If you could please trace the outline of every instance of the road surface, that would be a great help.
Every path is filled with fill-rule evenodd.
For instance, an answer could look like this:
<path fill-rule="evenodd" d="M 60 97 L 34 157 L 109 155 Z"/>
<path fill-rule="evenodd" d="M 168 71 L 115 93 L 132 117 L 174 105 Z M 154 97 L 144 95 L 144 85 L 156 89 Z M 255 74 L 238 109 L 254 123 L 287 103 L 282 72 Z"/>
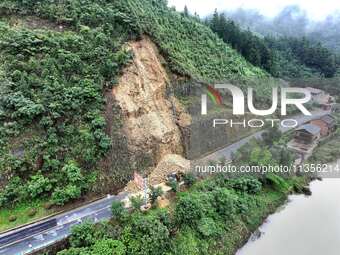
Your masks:
<path fill-rule="evenodd" d="M 23 236 L 20 240 L 0 248 L 0 255 L 23 255 L 48 246 L 58 241 L 62 240 L 70 234 L 71 227 L 84 221 L 85 220 L 90 220 L 94 222 L 102 221 L 111 218 L 111 205 L 113 201 L 124 200 L 128 195 L 122 194 L 123 195 L 110 196 L 66 213 L 58 215 L 51 219 L 55 218 L 57 222 L 57 226 L 33 235 L 28 237 Z M 0 240 L 4 235 L 8 235 L 20 231 L 25 228 L 30 228 L 30 225 L 23 228 L 17 229 L 0 235 Z"/>
<path fill-rule="evenodd" d="M 211 160 L 218 160 L 222 158 L 229 160 L 231 159 L 233 153 L 237 152 L 241 147 L 249 142 L 252 138 L 261 139 L 262 134 L 266 131 L 261 131 L 257 132 L 245 138 L 213 153 L 199 160 L 201 162 L 207 162 Z M 317 111 L 313 111 L 311 116 L 299 115 L 287 118 L 288 119 L 293 119 L 297 121 L 298 125 L 301 125 L 314 119 L 316 119 L 320 118 L 320 117 L 330 113 L 330 111 L 327 111 L 319 110 Z M 279 129 L 284 133 L 292 129 L 290 128 L 280 126 Z"/>
<path fill-rule="evenodd" d="M 96 222 L 105 220 L 111 218 L 111 212 L 110 208 L 113 201 L 120 201 L 127 198 L 127 194 L 115 196 L 108 196 L 108 197 L 69 212 L 53 217 L 57 222 L 57 226 L 43 231 L 39 233 L 35 233 L 28 237 L 22 236 L 19 241 L 0 247 L 0 255 L 23 255 L 48 246 L 67 237 L 70 233 L 71 227 L 87 219 Z M 264 131 L 260 131 L 239 141 L 205 157 L 203 160 L 219 159 L 223 157 L 230 159 L 232 153 L 236 152 L 239 148 L 248 142 L 253 138 L 260 138 Z M 313 119 L 317 118 L 330 112 L 318 111 L 314 112 L 312 116 L 296 116 L 291 118 L 296 120 L 300 125 Z M 30 225 L 0 235 L 0 240 L 3 236 L 18 232 L 20 234 L 23 229 L 32 227 Z M 281 127 L 281 132 L 287 132 L 289 129 Z"/>

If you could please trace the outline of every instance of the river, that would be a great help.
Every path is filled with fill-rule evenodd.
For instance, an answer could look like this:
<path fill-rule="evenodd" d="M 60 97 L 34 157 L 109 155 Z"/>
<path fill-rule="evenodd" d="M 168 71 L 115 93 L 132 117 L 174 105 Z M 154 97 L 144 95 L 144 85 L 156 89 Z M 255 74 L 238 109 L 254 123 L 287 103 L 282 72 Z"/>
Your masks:
<path fill-rule="evenodd" d="M 340 178 L 328 178 L 321 181 L 314 181 L 309 185 L 313 196 L 295 195 L 291 195 L 286 205 L 282 207 L 274 214 L 268 217 L 264 223 L 259 229 L 261 233 L 260 238 L 251 237 L 247 243 L 235 255 L 340 255 Z"/>

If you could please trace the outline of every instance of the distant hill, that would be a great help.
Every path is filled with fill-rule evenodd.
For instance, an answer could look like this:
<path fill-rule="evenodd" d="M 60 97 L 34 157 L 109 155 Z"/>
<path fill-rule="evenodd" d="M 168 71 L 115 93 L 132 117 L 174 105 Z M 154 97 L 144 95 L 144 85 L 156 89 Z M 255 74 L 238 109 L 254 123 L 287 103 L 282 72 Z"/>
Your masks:
<path fill-rule="evenodd" d="M 315 42 L 321 42 L 326 47 L 336 53 L 340 53 L 340 45 L 339 41 L 340 37 L 340 17 L 339 13 L 330 14 L 325 20 L 319 21 L 314 21 L 307 17 L 306 12 L 298 6 L 292 5 L 284 8 L 278 15 L 273 18 L 268 18 L 262 15 L 257 10 L 239 9 L 235 11 L 229 11 L 225 14 L 246 29 L 248 28 L 253 31 L 264 36 L 283 37 L 305 37 Z"/>
<path fill-rule="evenodd" d="M 283 78 L 324 77 L 329 78 L 334 76 L 337 70 L 336 61 L 337 59 L 335 54 L 320 43 L 315 42 L 315 40 L 302 37 L 304 35 L 303 31 L 299 31 L 299 25 L 293 26 L 288 26 L 287 23 L 292 23 L 292 18 L 283 13 L 272 23 L 265 18 L 254 11 L 239 10 L 234 13 L 227 14 L 223 13 L 219 14 L 217 11 L 210 17 L 206 21 L 213 31 L 217 33 L 225 42 L 230 44 L 251 63 L 264 69 L 274 76 Z M 226 17 L 230 14 L 230 18 Z"/>

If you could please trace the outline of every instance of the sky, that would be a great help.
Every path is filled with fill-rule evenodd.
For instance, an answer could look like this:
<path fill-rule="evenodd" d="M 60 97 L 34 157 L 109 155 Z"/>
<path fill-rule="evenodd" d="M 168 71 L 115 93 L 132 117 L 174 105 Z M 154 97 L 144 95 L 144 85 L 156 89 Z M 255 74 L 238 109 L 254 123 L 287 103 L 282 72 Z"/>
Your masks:
<path fill-rule="evenodd" d="M 290 5 L 299 5 L 303 9 L 307 11 L 308 17 L 314 20 L 320 20 L 324 19 L 327 15 L 332 13 L 336 10 L 340 10 L 340 0 L 168 0 L 169 6 L 175 6 L 177 10 L 183 10 L 185 5 L 187 5 L 190 12 L 192 13 L 196 12 L 203 17 L 213 12 L 216 7 L 219 11 L 226 10 L 235 9 L 239 7 L 242 7 L 246 9 L 256 9 L 260 11 L 260 13 L 266 16 L 271 17 L 275 16 L 284 7 Z"/>

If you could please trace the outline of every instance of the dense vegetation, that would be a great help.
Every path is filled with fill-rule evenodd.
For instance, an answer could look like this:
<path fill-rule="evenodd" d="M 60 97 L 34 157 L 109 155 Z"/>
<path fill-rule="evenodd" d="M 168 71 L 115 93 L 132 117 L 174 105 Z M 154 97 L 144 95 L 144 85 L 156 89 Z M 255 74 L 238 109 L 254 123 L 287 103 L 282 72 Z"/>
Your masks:
<path fill-rule="evenodd" d="M 125 1 L 114 1 L 115 5 L 119 11 L 130 16 L 127 21 L 130 25 L 134 24 L 137 28 L 139 32 L 150 35 L 158 45 L 160 47 L 162 55 L 166 57 L 168 63 L 172 70 L 183 75 L 188 75 L 193 78 L 213 81 L 237 78 L 248 78 L 255 77 L 259 78 L 267 75 L 261 69 L 255 68 L 248 63 L 231 48 L 221 40 L 206 26 L 198 21 L 196 17 L 190 17 L 184 13 L 183 15 L 167 7 L 166 1 L 156 1 L 144 0 L 138 1 L 129 0 Z"/>
<path fill-rule="evenodd" d="M 317 164 L 329 164 L 338 160 L 339 160 L 340 135 L 340 129 L 338 125 L 336 132 L 335 132 L 321 142 L 313 154 L 308 160 L 309 162 Z M 336 118 L 338 124 L 340 120 L 340 109 L 338 109 L 338 111 L 332 115 Z M 338 163 L 336 170 L 333 171 L 335 173 L 340 170 L 339 168 L 339 164 Z M 330 171 L 331 174 L 333 172 L 331 171 Z"/>
<path fill-rule="evenodd" d="M 166 254 L 171 255 L 214 254 L 234 254 L 237 248 L 268 214 L 286 198 L 286 194 L 294 188 L 298 188 L 304 183 L 298 178 L 289 181 L 273 174 L 260 181 L 254 178 L 246 177 L 230 180 L 226 179 L 221 175 L 196 183 L 186 192 L 179 193 L 171 206 L 172 210 L 155 208 L 146 213 L 142 213 L 136 208 L 131 215 L 118 203 L 114 203 L 113 208 L 114 220 L 96 225 L 90 222 L 74 227 L 70 239 L 70 248 L 57 254 L 62 255 L 98 254 L 105 255 L 113 254 L 126 255 L 149 255 Z"/>
<path fill-rule="evenodd" d="M 337 53 L 340 53 L 340 45 L 339 41 L 340 37 L 340 16 L 338 12 L 330 13 L 324 20 L 316 20 L 309 16 L 308 16 L 306 11 L 297 5 L 285 6 L 275 17 L 270 18 L 260 14 L 258 10 L 242 9 L 242 8 L 228 12 L 226 16 L 230 17 L 243 27 L 248 28 L 253 31 L 264 36 L 285 37 L 296 37 L 298 38 L 305 37 L 314 42 L 320 42 L 329 49 Z"/>
<path fill-rule="evenodd" d="M 158 45 L 171 70 L 182 75 L 206 81 L 233 79 L 242 82 L 254 78 L 269 78 L 268 74 L 259 68 L 253 66 L 226 44 L 196 17 L 190 17 L 168 8 L 165 1 L 145 0 L 138 1 L 74 0 L 59 1 L 7 0 L 0 3 L 2 18 L 0 25 L 0 96 L 0 166 L 1 178 L 0 207 L 9 206 L 32 199 L 40 199 L 62 205 L 83 195 L 94 187 L 94 183 L 103 179 L 102 163 L 109 156 L 112 164 L 105 169 L 113 185 L 125 183 L 130 177 L 131 169 L 129 154 L 125 152 L 125 140 L 116 134 L 120 127 L 120 112 L 113 102 L 113 109 L 105 109 L 107 91 L 116 84 L 120 72 L 132 55 L 124 50 L 123 44 L 131 39 L 136 39 L 145 34 L 150 36 Z M 270 95 L 270 86 L 266 83 L 260 83 L 257 92 L 259 96 Z M 30 27 L 30 18 L 34 18 L 38 26 Z M 112 118 L 105 118 L 106 111 L 111 111 Z M 132 162 L 143 168 L 140 162 Z M 109 124 L 106 120 L 114 121 Z"/>
<path fill-rule="evenodd" d="M 150 211 L 142 213 L 140 209 L 143 201 L 137 197 L 131 200 L 132 204 L 132 213 L 128 212 L 121 202 L 114 202 L 112 206 L 113 217 L 111 221 L 98 224 L 88 222 L 74 227 L 69 241 L 70 249 L 59 252 L 58 255 L 103 254 L 135 255 L 164 254 L 170 255 L 215 254 L 234 254 L 236 249 L 270 212 L 286 199 L 288 193 L 301 190 L 306 180 L 302 178 L 293 177 L 287 178 L 270 173 L 256 177 L 252 175 L 242 175 L 236 178 L 230 178 L 225 174 L 218 174 L 205 179 L 197 179 L 194 174 L 188 173 L 184 176 L 185 188 L 174 197 L 170 196 L 171 201 L 169 209 L 159 209 L 156 198 L 163 193 L 154 188 L 150 190 L 150 200 L 153 206 Z M 264 141 L 253 140 L 250 144 L 244 145 L 234 156 L 234 164 L 239 165 L 262 166 L 286 164 L 290 166 L 293 162 L 292 153 L 287 150 L 282 141 L 285 137 L 274 127 L 266 132 Z M 220 162 L 211 162 L 211 164 L 224 164 L 225 159 L 221 159 Z M 171 192 L 176 193 L 179 189 L 178 184 Z"/>
<path fill-rule="evenodd" d="M 300 38 L 284 37 L 280 38 L 266 37 L 265 40 L 268 46 L 276 53 L 278 64 L 280 68 L 279 75 L 285 77 L 309 77 L 318 74 L 326 78 L 331 78 L 335 76 L 337 71 L 336 56 L 329 50 L 319 43 L 313 43 L 309 40 L 305 38 Z"/>
<path fill-rule="evenodd" d="M 266 70 L 274 76 L 286 78 L 297 77 L 306 77 L 316 75 L 320 75 L 328 78 L 334 76 L 337 70 L 336 65 L 336 56 L 319 43 L 313 43 L 305 38 L 281 37 L 260 37 L 249 30 L 244 30 L 231 19 L 227 19 L 225 13 L 219 14 L 216 10 L 212 17 L 206 21 L 213 31 L 217 33 L 222 38 L 224 42 L 228 43 L 245 57 L 249 62 Z"/>
<path fill-rule="evenodd" d="M 110 149 L 110 138 L 105 134 L 106 123 L 102 113 L 105 101 L 102 95 L 105 86 L 111 86 L 121 66 L 128 61 L 129 55 L 119 49 L 119 40 L 114 41 L 100 28 L 90 30 L 84 26 L 78 33 L 70 32 L 61 33 L 29 30 L 22 28 L 12 28 L 1 22 L 0 27 L 1 41 L 0 45 L 1 57 L 1 96 L 0 100 L 1 130 L 1 149 L 0 164 L 1 174 L 5 176 L 13 176 L 6 187 L 1 193 L 0 206 L 13 204 L 18 201 L 40 198 L 47 193 L 52 193 L 52 199 L 59 205 L 78 197 L 89 188 L 89 184 L 94 181 L 97 161 Z"/>
<path fill-rule="evenodd" d="M 243 55 L 249 62 L 266 70 L 273 75 L 276 76 L 278 71 L 276 68 L 274 61 L 274 55 L 270 48 L 268 47 L 263 39 L 255 35 L 250 31 L 242 30 L 233 20 L 227 19 L 224 13 L 219 14 L 215 9 L 215 12 L 211 18 L 206 20 L 206 23 L 210 26 L 212 30 L 216 33 L 222 38 L 224 42 L 228 43 L 235 49 Z"/>
<path fill-rule="evenodd" d="M 94 12 L 96 5 L 89 1 L 87 6 L 83 6 L 83 17 L 78 17 L 74 10 L 82 11 L 79 4 L 70 6 L 64 12 L 75 19 L 67 19 L 66 31 L 60 32 L 49 30 L 31 30 L 22 26 L 12 27 L 3 22 L 0 25 L 1 79 L 0 83 L 1 89 L 0 107 L 1 135 L 0 168 L 5 186 L 0 194 L 0 206 L 10 206 L 22 201 L 50 197 L 53 203 L 60 205 L 79 197 L 91 188 L 98 174 L 98 162 L 111 149 L 111 140 L 106 131 L 107 124 L 103 115 L 105 103 L 104 91 L 114 85 L 121 68 L 131 57 L 129 53 L 122 49 L 122 43 L 127 39 L 126 28 L 122 28 L 108 9 L 104 11 L 107 18 L 106 22 L 113 22 L 110 26 L 97 17 Z M 20 12 L 19 7 L 25 12 L 31 12 L 35 6 L 36 1 L 13 1 L 1 4 L 10 6 L 7 12 Z M 37 10 L 41 16 L 52 18 L 56 5 L 49 5 L 46 0 Z M 68 18 L 61 13 L 59 19 Z M 72 1 L 74 5 L 78 1 Z"/>

